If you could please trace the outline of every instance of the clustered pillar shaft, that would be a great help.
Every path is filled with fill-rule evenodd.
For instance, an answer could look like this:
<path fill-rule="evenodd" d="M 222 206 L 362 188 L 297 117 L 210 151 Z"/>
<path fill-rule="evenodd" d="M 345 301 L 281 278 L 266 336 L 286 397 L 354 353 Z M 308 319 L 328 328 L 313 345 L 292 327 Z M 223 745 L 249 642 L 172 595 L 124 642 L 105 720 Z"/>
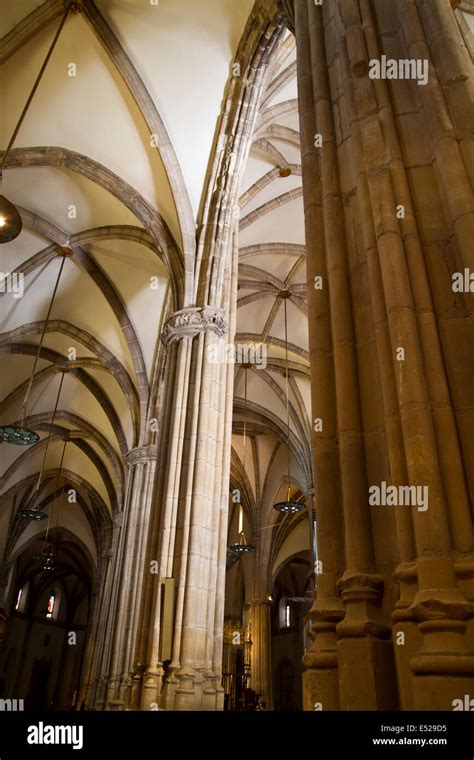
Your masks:
<path fill-rule="evenodd" d="M 323 419 L 323 431 L 313 433 L 318 552 L 322 566 L 312 611 L 314 643 L 305 657 L 305 708 L 314 709 L 452 709 L 452 701 L 469 692 L 474 674 L 473 607 L 472 502 L 474 479 L 471 437 L 474 429 L 473 396 L 464 368 L 467 355 L 474 355 L 471 293 L 453 293 L 451 274 L 473 265 L 472 123 L 473 65 L 448 0 L 396 0 L 391 4 L 361 0 L 298 0 L 283 4 L 296 34 L 301 143 L 307 248 L 313 416 Z M 422 86 L 412 79 L 369 78 L 370 63 L 382 57 L 429 61 L 429 82 Z M 371 506 L 368 488 L 382 484 L 426 487 L 429 499 L 426 511 L 414 505 Z M 319 276 L 323 287 L 314 287 Z"/>

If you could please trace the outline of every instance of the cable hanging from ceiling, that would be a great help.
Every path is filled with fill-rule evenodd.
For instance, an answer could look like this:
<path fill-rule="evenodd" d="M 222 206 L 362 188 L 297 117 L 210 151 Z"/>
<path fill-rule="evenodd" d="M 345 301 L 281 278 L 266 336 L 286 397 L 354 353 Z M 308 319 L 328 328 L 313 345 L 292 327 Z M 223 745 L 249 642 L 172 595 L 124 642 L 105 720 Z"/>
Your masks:
<path fill-rule="evenodd" d="M 68 367 L 62 367 L 58 370 L 61 376 L 54 408 L 47 438 L 40 471 L 38 476 L 34 493 L 32 498 L 33 506 L 20 510 L 18 514 L 20 518 L 40 521 L 48 516 L 39 509 L 37 503 L 42 483 L 45 466 L 48 452 L 52 436 L 54 424 L 65 375 L 68 371 Z"/>
<path fill-rule="evenodd" d="M 36 370 L 43 346 L 52 310 L 58 289 L 66 258 L 71 257 L 73 253 L 72 249 L 67 245 L 59 248 L 57 252 L 62 258 L 61 263 L 45 320 L 43 326 L 27 388 L 22 404 L 22 413 L 20 423 L 0 426 L 0 441 L 6 442 L 12 444 L 25 446 L 38 443 L 39 439 L 39 435 L 35 432 L 25 427 L 27 416 L 28 404 L 34 380 Z"/>
<path fill-rule="evenodd" d="M 3 173 L 8 157 L 40 83 L 63 28 L 70 11 L 77 12 L 77 5 L 72 2 L 66 2 L 66 9 L 37 77 L 16 125 L 14 129 L 6 149 L 3 154 L 0 164 L 0 190 L 2 189 L 3 179 Z M 5 196 L 0 194 L 0 244 L 11 242 L 19 235 L 22 229 L 22 221 L 20 213 L 14 205 Z"/>
<path fill-rule="evenodd" d="M 293 514 L 302 511 L 306 506 L 299 501 L 293 501 L 291 498 L 291 461 L 290 438 L 290 419 L 289 396 L 289 366 L 288 343 L 288 326 L 287 301 L 291 294 L 289 290 L 283 290 L 277 295 L 284 301 L 284 319 L 285 341 L 285 384 L 286 406 L 287 450 L 287 500 L 274 504 L 274 509 L 280 512 Z"/>
<path fill-rule="evenodd" d="M 255 549 L 254 545 L 247 543 L 243 527 L 243 507 L 241 503 L 241 499 L 239 499 L 239 518 L 238 531 L 239 537 L 238 542 L 229 546 L 229 550 L 235 554 L 240 555 L 253 551 Z M 241 364 L 244 371 L 244 416 L 243 439 L 243 454 L 242 458 L 243 462 L 243 471 L 244 477 L 246 471 L 245 467 L 246 457 L 246 430 L 247 408 L 247 374 L 250 364 Z"/>
<path fill-rule="evenodd" d="M 59 482 L 61 478 L 66 449 L 69 439 L 67 436 L 63 438 L 64 443 L 60 463 L 56 478 L 55 486 L 53 492 L 53 501 L 49 516 L 45 535 L 40 553 L 35 555 L 34 560 L 41 562 L 43 571 L 51 571 L 55 569 L 54 561 L 58 551 L 59 541 L 57 530 L 59 523 L 59 518 L 64 492 L 64 483 L 60 490 L 60 497 L 56 519 L 56 533 L 53 538 L 48 547 L 47 546 L 52 522 L 54 517 L 56 501 L 57 501 L 59 489 Z"/>

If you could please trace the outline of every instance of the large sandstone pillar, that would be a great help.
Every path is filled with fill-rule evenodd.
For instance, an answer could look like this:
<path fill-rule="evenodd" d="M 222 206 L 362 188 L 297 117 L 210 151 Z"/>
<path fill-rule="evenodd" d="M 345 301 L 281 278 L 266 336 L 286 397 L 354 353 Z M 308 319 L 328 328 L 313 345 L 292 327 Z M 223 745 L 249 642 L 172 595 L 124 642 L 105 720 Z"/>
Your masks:
<path fill-rule="evenodd" d="M 139 605 L 147 572 L 145 565 L 147 533 L 150 520 L 157 454 L 156 444 L 130 450 L 127 456 L 127 475 L 123 510 L 116 515 L 112 546 L 105 560 L 105 570 L 100 580 L 100 592 L 95 595 L 90 634 L 84 669 L 87 695 L 83 696 L 89 704 L 97 709 L 122 709 L 128 704 L 128 690 L 132 668 L 133 648 L 137 633 Z"/>
<path fill-rule="evenodd" d="M 257 693 L 261 695 L 261 699 L 265 702 L 267 710 L 272 710 L 273 705 L 271 661 L 272 612 L 273 602 L 268 598 L 253 599 L 250 603 L 250 617 L 252 637 L 251 658 L 251 677 L 250 686 Z"/>
<path fill-rule="evenodd" d="M 127 456 L 127 462 L 129 470 L 129 484 L 122 528 L 122 537 L 117 554 L 121 570 L 117 583 L 118 593 L 114 621 L 110 628 L 109 674 L 107 688 L 107 707 L 113 709 L 122 709 L 128 702 L 134 648 L 137 635 L 138 612 L 146 576 L 153 568 L 145 567 L 147 534 L 149 527 L 157 457 L 157 445 L 152 445 L 131 450 Z"/>
<path fill-rule="evenodd" d="M 265 701 L 267 710 L 273 710 L 272 671 L 272 616 L 273 610 L 270 549 L 271 551 L 270 531 L 262 530 L 265 515 L 261 514 L 256 535 L 252 540 L 255 545 L 255 550 L 247 560 L 252 568 L 249 586 L 246 590 L 246 601 L 248 605 L 252 644 L 251 649 L 251 673 L 250 686 Z"/>
<path fill-rule="evenodd" d="M 233 385 L 233 366 L 223 362 L 211 362 L 210 357 L 219 344 L 232 342 L 235 334 L 238 252 L 237 235 L 240 181 L 250 147 L 268 63 L 283 30 L 282 22 L 271 0 L 263 0 L 255 5 L 236 55 L 238 74 L 229 83 L 216 143 L 216 153 L 211 167 L 196 255 L 193 292 L 187 294 L 188 305 L 171 316 L 162 335 L 174 373 L 169 392 L 169 415 L 162 462 L 164 477 L 156 492 L 156 519 L 150 542 L 151 549 L 158 558 L 161 578 L 175 583 L 175 600 L 171 659 L 165 662 L 159 649 L 163 629 L 162 584 L 148 592 L 144 614 L 143 635 L 137 651 L 137 669 L 143 671 L 140 702 L 143 709 L 155 701 L 164 709 L 187 710 L 222 710 L 224 693 L 221 685 L 228 491 L 230 467 Z"/>
<path fill-rule="evenodd" d="M 472 690 L 474 666 L 472 633 L 472 501 L 474 485 L 473 431 L 473 392 L 466 368 L 474 354 L 473 293 L 452 291 L 452 274 L 473 266 L 472 237 L 474 221 L 472 187 L 473 67 L 448 0 L 393 0 L 322 0 L 285 0 L 283 4 L 296 34 L 308 268 L 313 415 L 323 419 L 323 432 L 313 434 L 318 542 L 322 570 L 313 611 L 315 643 L 306 657 L 306 708 L 317 702 L 325 709 L 384 709 L 392 708 L 451 709 L 453 700 Z M 369 68 L 383 57 L 428 62 L 429 79 L 425 85 L 412 79 L 369 78 Z M 427 488 L 428 504 L 369 506 L 368 488 L 382 484 Z"/>

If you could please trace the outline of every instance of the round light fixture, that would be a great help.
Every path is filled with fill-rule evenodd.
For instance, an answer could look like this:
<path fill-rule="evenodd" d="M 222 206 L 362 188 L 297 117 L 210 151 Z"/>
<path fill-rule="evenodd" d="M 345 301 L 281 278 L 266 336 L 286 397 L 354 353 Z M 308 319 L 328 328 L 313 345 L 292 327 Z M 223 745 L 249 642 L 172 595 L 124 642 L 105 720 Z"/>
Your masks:
<path fill-rule="evenodd" d="M 0 244 L 7 243 L 15 239 L 20 234 L 22 227 L 22 219 L 16 207 L 2 195 L 0 195 Z"/>
<path fill-rule="evenodd" d="M 299 502 L 284 501 L 286 502 L 279 502 L 274 505 L 274 509 L 282 513 L 288 513 L 293 514 L 297 513 L 301 511 L 305 508 L 305 505 Z"/>
<path fill-rule="evenodd" d="M 11 425 L 0 426 L 0 441 L 23 446 L 35 444 L 40 440 L 39 435 L 35 432 L 23 427 L 19 427 Z"/>
<path fill-rule="evenodd" d="M 43 554 L 42 559 L 43 570 L 47 570 L 51 571 L 55 569 L 54 564 L 54 554 L 52 550 L 49 554 Z"/>
<path fill-rule="evenodd" d="M 41 564 L 43 570 L 54 570 L 54 555 L 52 550 L 49 552 L 42 552 L 38 554 L 34 555 L 33 559 Z"/>
<path fill-rule="evenodd" d="M 254 546 L 246 543 L 245 536 L 243 532 L 239 535 L 239 543 L 233 544 L 228 547 L 230 551 L 236 554 L 241 555 L 252 551 L 256 548 Z"/>
<path fill-rule="evenodd" d="M 18 515 L 23 519 L 27 519 L 37 521 L 43 520 L 47 518 L 47 514 L 37 509 L 31 508 L 32 509 L 19 510 Z"/>
<path fill-rule="evenodd" d="M 34 555 L 33 558 L 35 561 L 44 562 L 51 556 L 48 552 L 45 551 Z"/>

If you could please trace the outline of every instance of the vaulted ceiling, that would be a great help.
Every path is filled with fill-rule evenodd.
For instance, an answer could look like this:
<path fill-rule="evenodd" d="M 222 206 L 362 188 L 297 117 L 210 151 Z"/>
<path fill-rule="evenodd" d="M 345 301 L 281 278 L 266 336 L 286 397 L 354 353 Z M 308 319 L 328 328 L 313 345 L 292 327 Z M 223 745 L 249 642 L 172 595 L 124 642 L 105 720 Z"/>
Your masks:
<path fill-rule="evenodd" d="M 75 535 L 94 562 L 114 515 L 122 506 L 127 452 L 152 441 L 147 423 L 154 405 L 153 390 L 159 367 L 159 337 L 164 316 L 178 301 L 186 257 L 192 256 L 219 115 L 235 52 L 253 4 L 251 0 L 160 0 L 156 5 L 138 0 L 84 0 L 84 13 L 70 14 L 4 170 L 2 192 L 21 210 L 24 227 L 19 239 L 2 246 L 2 271 L 25 273 L 25 297 L 0 296 L 0 425 L 21 420 L 21 405 L 62 259 L 57 246 L 69 246 L 74 253 L 65 262 L 27 408 L 26 426 L 38 431 L 42 441 L 31 450 L 5 444 L 0 445 L 0 552 L 8 538 L 10 558 L 45 526 L 15 522 L 16 512 L 36 498 L 57 526 Z M 251 453 L 242 473 L 243 370 L 236 367 L 232 477 L 248 490 L 248 516 L 255 531 L 272 521 L 271 503 L 284 486 L 286 426 L 283 302 L 279 291 L 288 291 L 289 387 L 293 490 L 302 496 L 311 486 L 309 373 L 307 336 L 304 234 L 293 36 L 287 36 L 271 69 L 242 187 L 241 204 L 237 342 L 264 344 L 268 353 L 266 369 L 248 369 L 247 421 Z M 5 148 L 64 12 L 61 0 L 5 2 L 0 19 L 1 146 Z M 59 507 L 58 472 L 63 452 L 63 484 L 78 491 L 78 503 Z M 39 491 L 35 494 L 60 382 L 61 393 Z"/>
<path fill-rule="evenodd" d="M 287 498 L 287 415 L 286 400 L 285 303 L 286 299 L 289 371 L 288 386 L 291 461 L 291 496 L 296 500 L 311 501 L 304 497 L 312 487 L 309 360 L 307 321 L 306 271 L 300 149 L 296 78 L 296 54 L 294 37 L 288 33 L 269 74 L 243 182 L 240 205 L 238 317 L 236 342 L 259 345 L 266 362 L 254 363 L 246 370 L 236 367 L 233 468 L 234 484 L 244 481 L 244 501 L 248 506 L 249 528 L 261 543 L 265 560 L 271 571 L 284 541 L 306 516 L 278 516 L 272 504 Z M 301 550 L 308 545 L 309 534 L 306 526 L 300 536 Z M 246 423 L 245 467 L 243 460 L 243 436 L 244 418 Z M 237 515 L 234 509 L 232 528 L 236 531 Z M 247 372 L 247 400 L 245 400 L 245 372 Z"/>

